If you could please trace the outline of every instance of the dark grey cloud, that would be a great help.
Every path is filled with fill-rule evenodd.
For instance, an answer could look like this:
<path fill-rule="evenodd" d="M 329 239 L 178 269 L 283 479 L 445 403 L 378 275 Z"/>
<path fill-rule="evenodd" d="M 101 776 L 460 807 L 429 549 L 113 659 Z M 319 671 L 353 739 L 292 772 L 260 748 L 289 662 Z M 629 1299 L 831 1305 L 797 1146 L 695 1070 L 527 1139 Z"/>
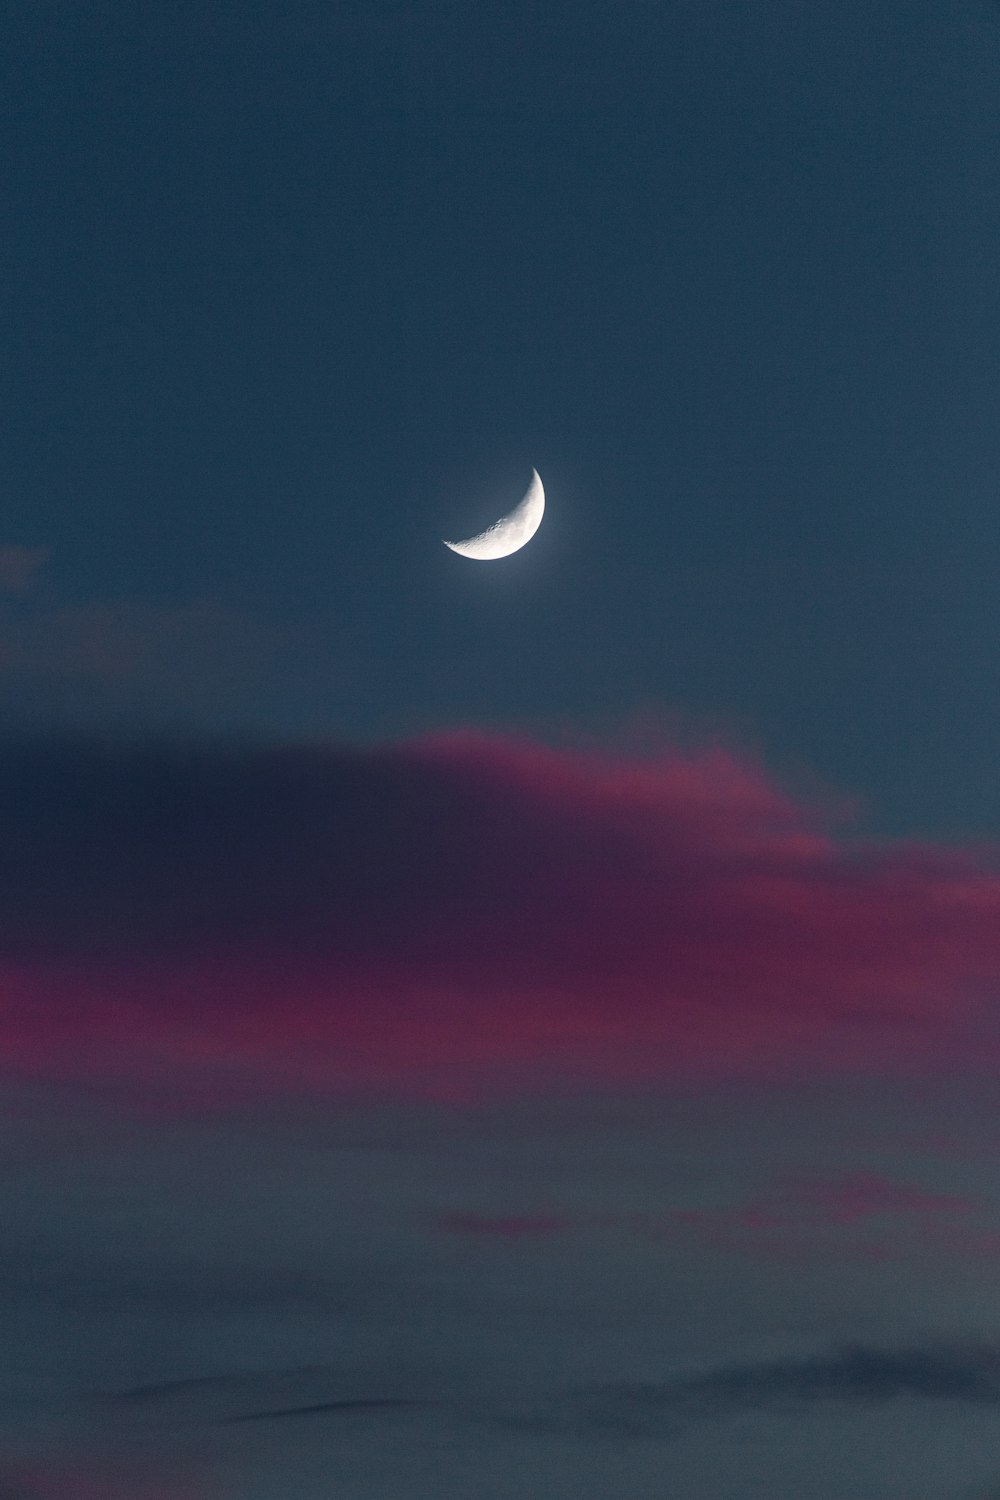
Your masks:
<path fill-rule="evenodd" d="M 1000 1345 L 936 1345 L 893 1350 L 850 1344 L 818 1356 L 722 1366 L 700 1375 L 659 1382 L 622 1382 L 592 1385 L 564 1393 L 552 1402 L 547 1413 L 527 1418 L 528 1424 L 621 1435 L 663 1437 L 687 1421 L 723 1418 L 741 1413 L 794 1411 L 828 1402 L 867 1406 L 908 1399 L 959 1403 L 981 1407 L 1000 1407 Z"/>
<path fill-rule="evenodd" d="M 128 1409 L 138 1417 L 145 1411 L 152 1420 L 163 1414 L 186 1424 L 234 1425 L 297 1417 L 403 1412 L 444 1405 L 416 1394 L 413 1379 L 385 1370 L 367 1369 L 358 1365 L 311 1363 L 293 1367 L 236 1371 L 151 1382 L 99 1394 L 99 1405 Z"/>
<path fill-rule="evenodd" d="M 107 1400 L 138 1404 L 159 1402 L 192 1394 L 238 1391 L 259 1388 L 261 1381 L 274 1379 L 273 1372 L 253 1371 L 230 1374 L 197 1376 L 143 1384 L 107 1393 Z M 321 1365 L 305 1365 L 282 1373 L 287 1376 L 308 1379 L 329 1374 L 329 1367 Z"/>
<path fill-rule="evenodd" d="M 587 854 L 592 872 L 605 855 L 627 856 L 628 840 L 600 829 L 582 835 L 574 820 L 505 785 L 502 772 L 491 797 L 474 753 L 463 766 L 406 749 L 363 751 L 343 746 L 107 745 L 66 740 L 0 745 L 0 815 L 5 831 L 0 877 L 3 958 L 151 955 L 253 946 L 354 956 L 418 956 L 427 946 L 438 904 L 465 911 L 474 893 L 502 909 L 516 899 L 526 875 L 555 882 Z"/>
<path fill-rule="evenodd" d="M 698 1405 L 724 1410 L 739 1407 L 754 1407 L 789 1401 L 877 1401 L 909 1396 L 987 1404 L 1000 1404 L 1000 1349 L 995 1346 L 916 1348 L 893 1351 L 848 1344 L 828 1357 L 734 1366 L 682 1384 L 680 1394 Z"/>
<path fill-rule="evenodd" d="M 612 1438 L 670 1438 L 689 1423 L 724 1419 L 744 1413 L 791 1414 L 822 1405 L 873 1407 L 906 1400 L 955 1403 L 980 1408 L 1000 1408 L 1000 1345 L 929 1345 L 887 1350 L 853 1343 L 816 1356 L 724 1365 L 700 1374 L 663 1381 L 598 1382 L 545 1395 L 538 1391 L 513 1399 L 453 1391 L 436 1399 L 399 1395 L 333 1394 L 351 1386 L 372 1389 L 373 1377 L 330 1366 L 223 1374 L 149 1384 L 112 1393 L 107 1399 L 130 1405 L 183 1407 L 193 1419 L 227 1426 L 296 1417 L 436 1410 L 473 1425 Z"/>
<path fill-rule="evenodd" d="M 293 1407 L 257 1410 L 238 1414 L 218 1419 L 222 1423 L 227 1425 L 303 1416 L 400 1411 L 429 1408 L 436 1404 L 428 1401 L 397 1398 L 377 1398 L 372 1399 L 340 1400 L 307 1404 Z"/>

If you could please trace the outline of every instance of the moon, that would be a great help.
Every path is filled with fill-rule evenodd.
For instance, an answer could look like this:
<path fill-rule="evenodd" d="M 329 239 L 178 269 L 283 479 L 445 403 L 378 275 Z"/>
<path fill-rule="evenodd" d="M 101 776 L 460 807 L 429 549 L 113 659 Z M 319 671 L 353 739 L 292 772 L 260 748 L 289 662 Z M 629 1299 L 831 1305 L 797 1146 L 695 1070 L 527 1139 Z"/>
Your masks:
<path fill-rule="evenodd" d="M 460 555 L 477 560 L 494 560 L 508 556 L 526 545 L 536 533 L 543 517 L 545 505 L 544 487 L 537 471 L 533 469 L 529 487 L 516 507 L 481 533 L 462 541 L 445 541 L 444 545 Z"/>

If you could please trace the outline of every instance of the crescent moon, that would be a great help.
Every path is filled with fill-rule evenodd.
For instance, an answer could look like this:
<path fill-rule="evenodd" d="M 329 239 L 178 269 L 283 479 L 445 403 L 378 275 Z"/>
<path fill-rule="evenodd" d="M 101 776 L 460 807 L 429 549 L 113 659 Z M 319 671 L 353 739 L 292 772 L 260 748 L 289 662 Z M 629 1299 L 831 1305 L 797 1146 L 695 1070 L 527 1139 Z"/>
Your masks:
<path fill-rule="evenodd" d="M 533 468 L 531 482 L 522 499 L 515 508 L 481 533 L 465 540 L 456 542 L 445 541 L 444 545 L 460 555 L 477 560 L 494 560 L 508 556 L 526 545 L 536 533 L 542 520 L 545 504 L 544 488 L 537 472 Z"/>

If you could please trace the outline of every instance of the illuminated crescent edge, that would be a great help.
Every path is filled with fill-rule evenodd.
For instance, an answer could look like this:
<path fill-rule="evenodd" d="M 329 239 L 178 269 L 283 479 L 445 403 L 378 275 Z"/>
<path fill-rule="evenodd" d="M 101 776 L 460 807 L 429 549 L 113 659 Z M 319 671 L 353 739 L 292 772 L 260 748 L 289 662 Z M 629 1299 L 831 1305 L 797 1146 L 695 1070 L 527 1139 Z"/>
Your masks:
<path fill-rule="evenodd" d="M 495 560 L 509 555 L 523 547 L 536 533 L 543 517 L 545 504 L 544 488 L 538 472 L 533 469 L 529 487 L 516 507 L 481 533 L 467 539 L 455 542 L 445 541 L 444 545 L 459 554 L 477 560 Z"/>

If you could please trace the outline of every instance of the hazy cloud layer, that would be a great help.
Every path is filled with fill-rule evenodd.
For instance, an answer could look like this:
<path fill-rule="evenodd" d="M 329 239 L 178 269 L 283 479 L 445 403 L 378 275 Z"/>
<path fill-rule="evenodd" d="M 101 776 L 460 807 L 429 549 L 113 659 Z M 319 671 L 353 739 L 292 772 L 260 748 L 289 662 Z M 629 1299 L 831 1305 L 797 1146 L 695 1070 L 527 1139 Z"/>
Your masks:
<path fill-rule="evenodd" d="M 753 1082 L 710 1089 L 494 1097 L 473 1108 L 408 1101 L 284 1099 L 238 1116 L 127 1117 L 93 1091 L 37 1085 L 3 1091 L 0 1191 L 5 1227 L 0 1476 L 31 1477 L 31 1497 L 125 1500 L 299 1500 L 541 1496 L 662 1500 L 663 1493 L 793 1500 L 807 1477 L 818 1500 L 869 1495 L 891 1500 L 955 1500 L 972 1481 L 987 1479 L 1000 1412 L 994 1261 L 958 1261 L 949 1246 L 920 1238 L 927 1224 L 966 1230 L 998 1223 L 995 1159 L 957 1163 L 913 1150 L 911 1128 L 932 1118 L 947 1135 L 995 1140 L 997 1090 L 986 1083 L 840 1078 L 784 1089 Z M 891 1261 L 825 1258 L 827 1240 L 895 1232 L 901 1253 Z M 783 1262 L 756 1252 L 758 1235 L 801 1242 L 804 1254 Z M 899 1456 L 891 1484 L 881 1466 L 888 1452 Z"/>
<path fill-rule="evenodd" d="M 32 547 L 10 544 L 0 545 L 0 592 L 17 595 L 25 593 L 29 590 L 39 569 L 49 560 L 50 554 L 48 547 Z"/>
<path fill-rule="evenodd" d="M 782 1260 L 862 1257 L 889 1259 L 917 1251 L 946 1249 L 955 1256 L 998 1253 L 1000 1234 L 992 1208 L 955 1193 L 937 1192 L 912 1183 L 895 1182 L 876 1172 L 836 1178 L 781 1178 L 765 1186 L 760 1192 L 733 1202 L 709 1205 L 651 1205 L 622 1212 L 485 1213 L 471 1210 L 441 1212 L 431 1221 L 436 1229 L 469 1241 L 520 1242 L 568 1233 L 592 1236 L 620 1231 L 651 1242 L 694 1243 L 716 1251 Z"/>
<path fill-rule="evenodd" d="M 284 644 L 278 634 L 245 612 L 210 597 L 163 603 L 122 599 L 76 603 L 31 600 L 9 602 L 0 612 L 0 695 L 6 724 L 46 727 L 70 724 L 98 725 L 102 731 L 121 722 L 132 725 L 168 721 L 183 708 L 233 707 L 262 686 Z"/>
<path fill-rule="evenodd" d="M 0 916 L 7 1067 L 37 1071 L 148 1073 L 169 1059 L 174 1078 L 261 1079 L 276 1086 L 459 1088 L 543 1071 L 609 1081 L 800 1066 L 925 1067 L 998 1055 L 995 1003 L 1000 990 L 1000 873 L 990 855 L 907 844 L 883 847 L 832 835 L 817 811 L 796 803 L 755 766 L 717 749 L 635 763 L 551 752 L 528 744 L 457 736 L 379 750 L 324 747 L 133 749 L 39 745 L 0 751 Z"/>
<path fill-rule="evenodd" d="M 50 561 L 49 548 L 0 544 L 0 724 L 8 735 L 14 727 L 43 734 L 81 725 L 101 733 L 191 720 L 202 723 L 248 722 L 248 706 L 293 668 L 298 654 L 289 631 L 276 629 L 271 622 L 210 593 L 181 599 L 100 598 L 67 600 L 40 570 Z"/>

